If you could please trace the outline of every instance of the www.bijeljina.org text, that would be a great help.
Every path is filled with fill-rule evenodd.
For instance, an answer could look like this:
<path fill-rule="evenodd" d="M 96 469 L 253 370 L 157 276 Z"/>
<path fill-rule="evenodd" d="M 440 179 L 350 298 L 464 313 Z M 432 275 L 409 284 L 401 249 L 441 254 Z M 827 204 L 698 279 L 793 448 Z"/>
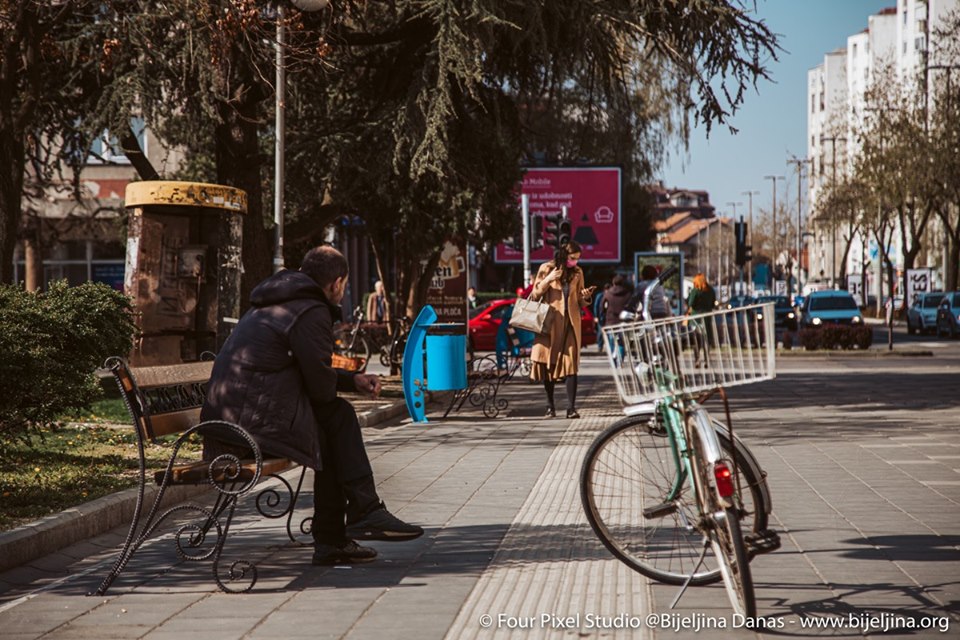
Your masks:
<path fill-rule="evenodd" d="M 696 632 L 714 629 L 752 629 L 756 630 L 796 628 L 811 629 L 840 629 L 853 630 L 862 633 L 873 632 L 880 633 L 896 630 L 935 630 L 941 633 L 949 632 L 950 618 L 919 613 L 911 614 L 897 614 L 884 612 L 837 615 L 818 615 L 797 617 L 763 617 L 749 618 L 736 613 L 731 616 L 715 616 L 698 613 L 653 613 L 642 616 L 623 613 L 612 615 L 585 614 L 561 615 L 554 613 L 545 613 L 533 616 L 514 616 L 501 613 L 496 615 L 484 614 L 478 619 L 482 628 L 516 629 L 638 629 L 643 627 L 676 632 L 683 630 Z"/>

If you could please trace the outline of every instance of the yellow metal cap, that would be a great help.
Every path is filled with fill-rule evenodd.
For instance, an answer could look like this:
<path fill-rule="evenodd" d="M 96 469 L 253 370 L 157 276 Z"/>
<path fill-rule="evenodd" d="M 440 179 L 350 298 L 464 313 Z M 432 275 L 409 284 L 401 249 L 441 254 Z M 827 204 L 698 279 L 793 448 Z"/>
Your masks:
<path fill-rule="evenodd" d="M 231 187 L 213 184 L 173 181 L 143 181 L 130 183 L 126 186 L 125 197 L 125 208 L 153 205 L 163 205 L 218 208 L 241 213 L 247 212 L 247 195 L 245 191 Z"/>

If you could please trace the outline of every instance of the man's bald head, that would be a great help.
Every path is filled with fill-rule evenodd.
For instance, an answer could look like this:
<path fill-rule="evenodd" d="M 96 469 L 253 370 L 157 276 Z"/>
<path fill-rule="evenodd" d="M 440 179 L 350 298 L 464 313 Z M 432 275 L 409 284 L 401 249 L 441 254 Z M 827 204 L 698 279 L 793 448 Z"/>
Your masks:
<path fill-rule="evenodd" d="M 348 265 L 344 255 L 331 246 L 321 245 L 310 250 L 305 256 L 299 270 L 309 276 L 322 288 L 326 288 L 340 278 L 345 278 L 348 273 Z"/>

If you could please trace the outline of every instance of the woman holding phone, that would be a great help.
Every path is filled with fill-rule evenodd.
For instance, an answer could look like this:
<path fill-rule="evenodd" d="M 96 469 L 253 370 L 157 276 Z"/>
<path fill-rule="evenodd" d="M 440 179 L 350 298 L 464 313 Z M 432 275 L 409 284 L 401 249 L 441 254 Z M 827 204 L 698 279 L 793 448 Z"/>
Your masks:
<path fill-rule="evenodd" d="M 541 265 L 535 277 L 531 297 L 551 305 L 553 312 L 548 316 L 546 332 L 536 337 L 531 353 L 531 380 L 544 383 L 547 396 L 546 417 L 555 417 L 554 389 L 557 382 L 565 381 L 567 396 L 567 418 L 580 418 L 576 408 L 577 378 L 582 341 L 581 332 L 581 307 L 590 304 L 595 286 L 585 287 L 584 275 L 578 264 L 582 250 L 578 243 L 571 241 L 556 251 L 554 260 Z"/>

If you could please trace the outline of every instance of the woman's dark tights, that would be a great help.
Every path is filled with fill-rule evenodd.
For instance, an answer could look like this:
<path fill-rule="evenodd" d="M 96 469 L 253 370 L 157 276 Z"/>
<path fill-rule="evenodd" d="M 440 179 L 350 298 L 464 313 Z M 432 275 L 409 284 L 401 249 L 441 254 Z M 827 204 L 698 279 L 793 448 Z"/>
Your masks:
<path fill-rule="evenodd" d="M 568 375 L 565 380 L 568 410 L 575 410 L 576 406 L 576 400 L 578 381 L 578 377 L 575 373 L 574 375 Z M 556 382 L 548 378 L 544 378 L 544 387 L 547 395 L 548 407 L 552 409 L 555 408 L 554 394 Z"/>

